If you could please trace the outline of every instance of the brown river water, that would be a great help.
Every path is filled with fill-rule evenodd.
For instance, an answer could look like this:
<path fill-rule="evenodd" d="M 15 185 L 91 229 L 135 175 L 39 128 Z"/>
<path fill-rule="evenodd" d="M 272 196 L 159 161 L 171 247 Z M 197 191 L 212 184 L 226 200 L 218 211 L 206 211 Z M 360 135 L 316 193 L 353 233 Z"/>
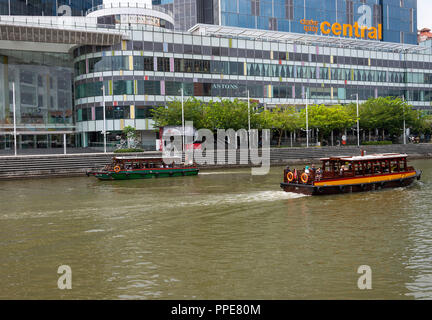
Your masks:
<path fill-rule="evenodd" d="M 301 196 L 280 191 L 283 167 L 273 167 L 267 176 L 251 176 L 250 169 L 202 171 L 199 176 L 145 180 L 103 182 L 90 178 L 35 179 L 0 182 L 0 299 L 432 299 L 432 160 L 418 160 L 411 163 L 423 172 L 422 180 L 410 187 L 365 193 L 319 197 Z M 359 290 L 357 268 L 366 264 L 372 268 L 372 290 Z M 72 269 L 72 290 L 59 290 L 57 268 L 66 264 Z"/>

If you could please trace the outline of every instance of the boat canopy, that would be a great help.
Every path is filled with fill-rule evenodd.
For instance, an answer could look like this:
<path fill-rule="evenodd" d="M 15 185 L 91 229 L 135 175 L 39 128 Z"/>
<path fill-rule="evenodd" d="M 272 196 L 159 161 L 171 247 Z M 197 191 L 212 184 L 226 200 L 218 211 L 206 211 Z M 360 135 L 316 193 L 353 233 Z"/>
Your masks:
<path fill-rule="evenodd" d="M 122 157 L 113 157 L 113 160 L 133 161 L 147 161 L 151 160 L 155 161 L 168 160 L 173 160 L 177 159 L 181 160 L 183 158 L 179 157 L 160 157 L 162 156 L 157 157 L 153 156 L 154 157 L 134 156 L 124 156 Z"/>
<path fill-rule="evenodd" d="M 402 158 L 407 158 L 408 156 L 407 154 L 389 153 L 385 153 L 381 154 L 376 154 L 361 156 L 342 156 L 327 158 L 323 158 L 319 160 L 322 161 L 349 161 L 347 162 L 356 161 L 365 161 L 384 160 Z"/>

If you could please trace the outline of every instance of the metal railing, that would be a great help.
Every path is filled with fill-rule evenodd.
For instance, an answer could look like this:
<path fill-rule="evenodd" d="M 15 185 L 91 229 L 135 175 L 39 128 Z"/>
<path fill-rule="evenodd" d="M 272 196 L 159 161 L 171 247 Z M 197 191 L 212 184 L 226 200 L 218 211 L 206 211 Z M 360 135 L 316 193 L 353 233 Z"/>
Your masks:
<path fill-rule="evenodd" d="M 149 6 L 146 4 L 140 4 L 136 3 L 135 5 L 131 5 L 128 3 L 124 3 L 118 2 L 120 3 L 113 3 L 108 5 L 106 4 L 99 5 L 88 10 L 87 9 L 86 15 L 87 15 L 93 12 L 104 9 L 117 8 L 136 8 L 147 9 L 157 11 L 168 15 L 172 17 L 174 17 L 173 12 L 163 7 L 155 6 Z"/>
<path fill-rule="evenodd" d="M 70 18 L 76 18 L 74 19 L 68 19 L 64 17 L 34 17 L 12 16 L 0 16 L 0 25 L 8 25 L 18 27 L 30 27 L 53 28 L 70 28 L 80 30 L 94 31 L 103 32 L 107 32 L 112 33 L 113 26 L 111 25 L 101 24 L 97 23 L 96 19 L 93 21 L 84 22 L 75 19 L 78 17 L 67 17 Z"/>

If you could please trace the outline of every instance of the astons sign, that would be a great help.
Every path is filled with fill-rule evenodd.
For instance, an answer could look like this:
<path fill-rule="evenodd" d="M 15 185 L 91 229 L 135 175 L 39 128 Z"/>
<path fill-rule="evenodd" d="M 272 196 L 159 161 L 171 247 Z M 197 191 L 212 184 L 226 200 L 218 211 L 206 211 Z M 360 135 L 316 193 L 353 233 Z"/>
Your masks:
<path fill-rule="evenodd" d="M 327 21 L 320 22 L 313 20 L 309 20 L 303 19 L 299 22 L 304 25 L 304 31 L 309 32 L 318 33 L 319 30 L 324 35 L 328 35 L 349 37 L 353 37 L 363 39 L 378 40 L 382 40 L 382 24 L 378 24 L 378 28 L 365 26 L 363 24 L 361 27 L 357 21 L 353 25 L 349 24 L 331 23 Z"/>

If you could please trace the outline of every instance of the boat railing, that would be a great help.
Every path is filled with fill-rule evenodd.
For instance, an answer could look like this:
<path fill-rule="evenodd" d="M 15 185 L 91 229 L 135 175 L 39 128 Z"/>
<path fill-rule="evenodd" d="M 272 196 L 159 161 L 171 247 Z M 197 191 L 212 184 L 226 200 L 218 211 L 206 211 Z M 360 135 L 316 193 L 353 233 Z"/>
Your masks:
<path fill-rule="evenodd" d="M 302 180 L 302 175 L 305 174 L 305 170 L 296 170 L 296 171 L 284 169 L 284 182 L 286 183 L 290 183 L 305 184 L 312 185 L 315 180 L 315 173 L 312 171 L 311 170 L 307 176 L 308 178 L 306 183 Z M 291 181 L 288 180 L 288 173 L 291 172 L 293 173 L 293 180 Z"/>
<path fill-rule="evenodd" d="M 329 179 L 346 178 L 350 178 L 355 177 L 355 173 L 352 171 L 335 172 L 327 171 L 322 171 L 318 174 L 316 170 L 310 170 L 307 174 L 307 182 L 305 183 L 302 179 L 302 175 L 306 173 L 305 170 L 298 170 L 296 175 L 294 170 L 290 170 L 293 174 L 293 181 L 290 183 L 307 184 L 312 184 L 317 181 L 325 180 Z M 284 172 L 284 182 L 289 182 L 287 175 L 289 171 L 285 169 Z"/>

